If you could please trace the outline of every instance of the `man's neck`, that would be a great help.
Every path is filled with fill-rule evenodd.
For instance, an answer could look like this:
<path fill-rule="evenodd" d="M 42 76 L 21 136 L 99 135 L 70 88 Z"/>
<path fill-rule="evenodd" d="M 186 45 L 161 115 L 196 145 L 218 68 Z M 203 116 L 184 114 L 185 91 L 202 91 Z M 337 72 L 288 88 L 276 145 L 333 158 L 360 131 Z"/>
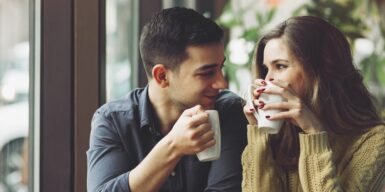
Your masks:
<path fill-rule="evenodd" d="M 158 118 L 159 121 L 160 131 L 165 135 L 169 133 L 175 123 L 183 112 L 180 108 L 176 107 L 174 103 L 173 104 L 170 98 L 165 92 L 165 90 L 161 88 L 156 85 L 152 85 L 150 84 L 154 82 L 150 82 L 148 90 L 149 98 L 150 101 L 153 106 L 155 113 Z"/>

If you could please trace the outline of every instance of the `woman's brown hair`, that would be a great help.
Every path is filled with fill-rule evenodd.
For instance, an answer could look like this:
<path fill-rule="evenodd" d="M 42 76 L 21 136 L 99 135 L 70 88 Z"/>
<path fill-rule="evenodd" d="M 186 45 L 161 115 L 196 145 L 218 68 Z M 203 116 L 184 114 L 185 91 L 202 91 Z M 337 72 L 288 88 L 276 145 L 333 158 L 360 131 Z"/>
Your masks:
<path fill-rule="evenodd" d="M 358 70 L 354 67 L 350 48 L 347 40 L 343 34 L 335 27 L 321 18 L 310 16 L 301 16 L 291 18 L 283 22 L 263 36 L 259 41 L 254 56 L 254 72 L 258 78 L 264 79 L 267 73 L 266 69 L 263 65 L 264 49 L 268 41 L 272 39 L 281 38 L 290 51 L 303 67 L 308 82 L 305 98 L 301 98 L 318 118 L 323 124 L 327 132 L 335 134 L 358 133 L 364 132 L 369 128 L 382 123 L 374 105 L 372 97 L 363 83 L 363 79 Z M 277 162 L 285 168 L 294 168 L 298 164 L 299 148 L 298 134 L 301 129 L 285 122 L 285 126 L 279 134 L 270 136 L 270 144 Z"/>

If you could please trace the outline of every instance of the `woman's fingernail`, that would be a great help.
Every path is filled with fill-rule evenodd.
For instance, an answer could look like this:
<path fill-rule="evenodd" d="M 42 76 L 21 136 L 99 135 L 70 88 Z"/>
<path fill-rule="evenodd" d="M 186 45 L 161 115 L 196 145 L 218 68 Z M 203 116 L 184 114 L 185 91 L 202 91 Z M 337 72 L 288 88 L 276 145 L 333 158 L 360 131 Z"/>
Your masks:
<path fill-rule="evenodd" d="M 254 108 L 249 108 L 249 111 L 252 112 L 254 111 Z"/>
<path fill-rule="evenodd" d="M 275 79 L 271 78 L 270 77 L 269 81 L 273 81 Z"/>
<path fill-rule="evenodd" d="M 261 109 L 264 107 L 265 103 L 263 101 L 259 101 L 259 103 L 258 108 Z"/>
<path fill-rule="evenodd" d="M 264 91 L 266 89 L 264 88 L 260 88 L 256 90 L 258 91 L 256 92 L 260 93 Z"/>
<path fill-rule="evenodd" d="M 266 119 L 270 119 L 270 116 L 268 115 L 264 117 L 268 118 Z"/>
<path fill-rule="evenodd" d="M 262 81 L 261 84 L 266 85 L 266 82 L 264 81 Z"/>

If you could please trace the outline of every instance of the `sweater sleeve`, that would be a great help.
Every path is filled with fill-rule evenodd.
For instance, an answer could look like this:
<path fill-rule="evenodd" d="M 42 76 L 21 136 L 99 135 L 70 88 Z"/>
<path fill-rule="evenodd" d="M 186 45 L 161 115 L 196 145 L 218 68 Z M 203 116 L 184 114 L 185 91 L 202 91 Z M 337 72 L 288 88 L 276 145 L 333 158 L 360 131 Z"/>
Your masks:
<path fill-rule="evenodd" d="M 345 150 L 347 151 L 344 159 L 349 159 L 344 163 L 337 166 L 333 161 L 333 153 L 329 144 L 328 135 L 327 133 L 312 134 L 300 134 L 300 142 L 299 175 L 303 191 L 307 192 L 312 191 L 378 191 L 383 188 L 385 172 L 385 152 L 384 148 L 385 144 L 385 137 L 384 128 L 381 132 L 374 129 L 368 133 L 364 135 L 350 148 Z"/>
<path fill-rule="evenodd" d="M 328 136 L 326 132 L 315 134 L 300 134 L 300 146 L 299 169 L 299 175 L 302 188 L 304 192 L 319 191 L 342 191 L 337 178 L 336 173 L 336 169 L 332 159 L 332 151 L 328 142 Z"/>
<path fill-rule="evenodd" d="M 245 192 L 268 191 L 283 191 L 283 187 L 279 182 L 279 178 L 274 163 L 271 151 L 268 145 L 268 134 L 264 133 L 261 133 L 255 125 L 248 125 L 247 128 L 248 145 L 246 146 L 242 155 L 243 178 L 242 185 L 242 191 Z"/>

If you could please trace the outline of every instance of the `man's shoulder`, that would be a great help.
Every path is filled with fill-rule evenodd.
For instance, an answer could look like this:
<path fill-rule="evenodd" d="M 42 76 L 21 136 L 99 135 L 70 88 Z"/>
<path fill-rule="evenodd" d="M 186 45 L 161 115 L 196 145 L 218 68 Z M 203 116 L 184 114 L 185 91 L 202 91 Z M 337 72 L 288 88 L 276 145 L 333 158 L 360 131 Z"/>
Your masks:
<path fill-rule="evenodd" d="M 221 134 L 225 137 L 230 136 L 234 136 L 238 137 L 238 141 L 241 146 L 246 145 L 246 127 L 247 121 L 245 116 L 243 112 L 243 105 L 244 103 L 242 98 L 236 94 L 230 91 L 225 90 L 221 92 L 217 100 L 215 108 L 219 113 L 221 128 Z M 228 142 L 232 145 L 231 139 L 223 142 Z"/>
<path fill-rule="evenodd" d="M 216 101 L 216 108 L 220 109 L 224 109 L 228 107 L 237 107 L 242 106 L 243 101 L 241 97 L 238 96 L 238 95 L 231 91 L 227 90 L 224 90 L 220 92 L 218 97 Z"/>
<path fill-rule="evenodd" d="M 98 109 L 97 112 L 102 114 L 105 116 L 109 116 L 114 113 L 126 112 L 124 113 L 130 112 L 134 110 L 138 107 L 140 98 L 143 93 L 143 88 L 137 88 L 128 93 L 127 95 L 119 99 L 107 102 Z"/>
<path fill-rule="evenodd" d="M 225 91 L 221 91 L 218 97 L 215 105 L 215 109 L 219 111 L 218 112 L 225 116 L 232 116 L 240 114 L 244 115 L 243 114 L 243 103 L 244 103 L 242 98 L 233 92 L 232 92 L 228 90 L 223 90 Z"/>

